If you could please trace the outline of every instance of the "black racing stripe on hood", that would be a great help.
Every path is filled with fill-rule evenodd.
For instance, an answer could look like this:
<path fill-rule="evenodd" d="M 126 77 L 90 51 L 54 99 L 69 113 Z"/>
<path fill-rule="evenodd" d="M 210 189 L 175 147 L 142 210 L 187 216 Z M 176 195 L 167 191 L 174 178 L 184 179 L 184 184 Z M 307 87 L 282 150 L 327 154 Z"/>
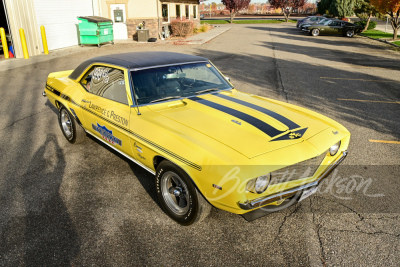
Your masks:
<path fill-rule="evenodd" d="M 214 95 L 233 102 L 237 103 L 256 110 L 261 112 L 275 119 L 289 127 L 289 130 L 300 128 L 301 126 L 297 124 L 289 119 L 275 112 L 248 102 L 222 94 L 217 93 L 219 94 L 214 94 Z"/>
<path fill-rule="evenodd" d="M 284 132 L 279 130 L 268 124 L 254 117 L 234 109 L 212 102 L 208 100 L 197 97 L 190 97 L 189 100 L 195 101 L 202 104 L 210 107 L 220 111 L 231 115 L 235 117 L 252 125 L 257 128 L 271 137 L 277 136 L 278 135 Z"/>

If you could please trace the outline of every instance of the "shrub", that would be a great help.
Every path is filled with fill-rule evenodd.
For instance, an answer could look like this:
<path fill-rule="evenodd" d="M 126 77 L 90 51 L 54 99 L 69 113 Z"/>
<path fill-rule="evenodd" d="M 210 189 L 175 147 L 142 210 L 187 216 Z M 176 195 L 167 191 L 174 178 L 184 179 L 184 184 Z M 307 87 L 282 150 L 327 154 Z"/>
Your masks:
<path fill-rule="evenodd" d="M 377 23 L 376 22 L 371 20 L 370 22 L 367 30 L 371 30 L 376 28 L 375 27 L 377 26 Z M 364 29 L 367 23 L 367 21 L 365 20 L 359 20 L 361 21 L 356 21 L 354 24 L 362 26 Z"/>
<path fill-rule="evenodd" d="M 205 24 L 202 25 L 198 28 L 194 28 L 193 33 L 196 34 L 209 31 L 211 29 L 211 25 L 205 23 Z"/>
<path fill-rule="evenodd" d="M 190 34 L 193 33 L 194 29 L 194 22 L 189 20 L 181 19 L 183 20 L 177 19 L 171 21 L 171 29 L 172 33 L 174 36 L 178 36 L 185 37 Z"/>
<path fill-rule="evenodd" d="M 210 30 L 211 26 L 208 24 L 204 24 L 200 26 L 199 31 L 200 32 L 206 32 Z"/>

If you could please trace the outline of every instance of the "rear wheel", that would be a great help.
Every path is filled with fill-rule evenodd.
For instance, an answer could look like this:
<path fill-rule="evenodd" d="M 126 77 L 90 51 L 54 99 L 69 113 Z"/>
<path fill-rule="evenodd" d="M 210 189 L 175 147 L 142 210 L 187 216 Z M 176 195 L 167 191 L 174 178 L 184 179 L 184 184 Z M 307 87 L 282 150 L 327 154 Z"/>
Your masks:
<path fill-rule="evenodd" d="M 85 140 L 86 134 L 83 128 L 79 125 L 78 124 L 75 119 L 69 111 L 63 106 L 61 106 L 59 110 L 59 114 L 58 118 L 60 127 L 65 137 L 69 142 L 74 144 L 83 142 Z"/>
<path fill-rule="evenodd" d="M 320 30 L 318 29 L 312 29 L 310 33 L 312 36 L 319 36 L 320 32 Z"/>
<path fill-rule="evenodd" d="M 346 36 L 351 38 L 352 37 L 353 37 L 355 33 L 354 30 L 350 29 L 346 31 Z"/>
<path fill-rule="evenodd" d="M 189 225 L 202 220 L 210 213 L 211 207 L 209 204 L 198 191 L 189 177 L 185 172 L 169 161 L 165 160 L 159 164 L 156 174 L 156 181 L 157 194 L 162 207 L 169 217 L 170 217 L 181 225 Z"/>

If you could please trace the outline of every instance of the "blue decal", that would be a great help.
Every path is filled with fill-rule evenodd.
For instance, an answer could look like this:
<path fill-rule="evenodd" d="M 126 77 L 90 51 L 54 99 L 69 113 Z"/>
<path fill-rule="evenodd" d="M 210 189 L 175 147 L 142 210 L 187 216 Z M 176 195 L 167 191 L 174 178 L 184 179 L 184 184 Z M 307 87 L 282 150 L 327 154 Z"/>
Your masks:
<path fill-rule="evenodd" d="M 101 126 L 101 125 L 97 123 L 97 126 L 93 124 L 92 125 L 93 130 L 94 130 L 100 133 L 102 137 L 110 143 L 114 145 L 119 144 L 117 145 L 122 146 L 122 141 L 116 137 L 112 135 L 112 130 L 107 129 L 106 126 Z"/>

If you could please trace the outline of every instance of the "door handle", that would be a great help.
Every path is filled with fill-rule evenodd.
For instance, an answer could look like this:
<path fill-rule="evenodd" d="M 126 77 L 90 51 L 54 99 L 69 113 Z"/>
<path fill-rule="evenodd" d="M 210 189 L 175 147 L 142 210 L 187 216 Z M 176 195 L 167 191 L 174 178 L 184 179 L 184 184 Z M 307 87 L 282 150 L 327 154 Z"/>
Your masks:
<path fill-rule="evenodd" d="M 82 102 L 89 103 L 91 102 L 83 99 L 82 98 Z"/>

